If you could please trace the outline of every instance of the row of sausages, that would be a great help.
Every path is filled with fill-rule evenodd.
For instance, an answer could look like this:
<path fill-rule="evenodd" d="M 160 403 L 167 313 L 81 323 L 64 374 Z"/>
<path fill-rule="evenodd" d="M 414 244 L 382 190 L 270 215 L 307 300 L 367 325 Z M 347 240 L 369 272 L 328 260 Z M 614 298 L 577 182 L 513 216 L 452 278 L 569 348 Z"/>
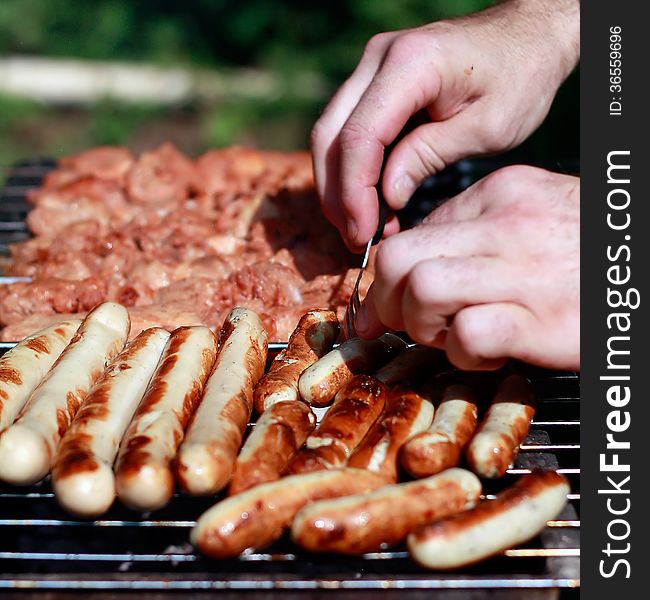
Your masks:
<path fill-rule="evenodd" d="M 264 547 L 291 525 L 293 538 L 306 549 L 354 553 L 370 551 L 409 537 L 409 546 L 419 561 L 417 548 L 430 548 L 441 529 L 414 530 L 460 511 L 467 519 L 482 490 L 479 480 L 471 472 L 455 468 L 464 452 L 471 469 L 485 478 L 503 475 L 527 433 L 534 409 L 529 383 L 518 375 L 505 378 L 477 431 L 478 411 L 470 388 L 457 385 L 447 387 L 434 412 L 433 395 L 395 384 L 419 380 L 435 371 L 440 356 L 428 348 L 407 346 L 400 338 L 389 334 L 372 341 L 350 340 L 331 350 L 338 333 L 338 321 L 332 311 L 310 311 L 301 320 L 284 351 L 276 357 L 266 375 L 267 335 L 257 314 L 239 307 L 229 313 L 218 338 L 206 327 L 182 327 L 171 333 L 155 328 L 144 331 L 124 348 L 129 329 L 128 312 L 118 304 L 103 303 L 82 322 L 68 321 L 25 339 L 0 360 L 0 478 L 15 484 L 33 484 L 51 471 L 56 498 L 67 510 L 86 517 L 105 513 L 117 496 L 130 507 L 146 512 L 166 505 L 177 482 L 186 493 L 211 496 L 227 486 L 229 497 L 204 513 L 192 533 L 192 541 L 206 554 L 217 557 L 234 556 L 250 547 Z M 566 481 L 551 472 L 524 477 L 509 497 L 475 507 L 490 522 L 502 504 L 506 513 L 522 504 L 531 509 L 530 490 L 540 495 L 551 489 L 555 502 L 544 502 L 533 511 L 533 534 L 564 504 Z M 260 416 L 242 448 L 242 442 L 254 407 Z M 424 480 L 397 484 L 400 466 L 411 475 Z M 317 428 L 313 409 L 332 404 Z M 493 547 L 478 551 L 477 560 Z"/>
<path fill-rule="evenodd" d="M 465 448 L 468 465 L 483 477 L 503 476 L 526 435 L 535 409 L 530 384 L 520 376 L 509 376 L 501 384 L 478 430 L 478 409 L 470 388 L 458 385 L 447 386 L 435 409 L 427 395 L 397 384 L 425 377 L 435 370 L 436 354 L 422 347 L 403 348 L 391 335 L 375 342 L 369 354 L 360 340 L 349 341 L 306 368 L 298 350 L 315 315 L 306 315 L 281 355 L 255 389 L 256 407 L 262 412 L 237 461 L 227 497 L 205 512 L 198 520 L 190 539 L 204 554 L 216 558 L 233 557 L 248 549 L 263 549 L 289 529 L 293 542 L 310 551 L 358 554 L 376 551 L 407 539 L 413 558 L 430 569 L 447 569 L 473 563 L 536 535 L 564 506 L 569 483 L 555 472 L 537 472 L 524 477 L 493 500 L 479 502 L 482 490 L 479 478 L 468 470 L 457 468 Z M 300 397 L 313 407 L 333 403 L 315 429 L 310 409 L 299 401 Z M 272 380 L 284 390 L 273 402 L 258 403 L 270 395 L 266 383 Z M 301 365 L 279 385 L 277 372 L 288 363 Z M 418 479 L 398 484 L 400 466 Z M 295 436 L 288 442 L 279 432 L 290 424 Z M 353 373 L 377 369 L 373 376 Z M 390 347 L 381 354 L 379 343 Z"/>

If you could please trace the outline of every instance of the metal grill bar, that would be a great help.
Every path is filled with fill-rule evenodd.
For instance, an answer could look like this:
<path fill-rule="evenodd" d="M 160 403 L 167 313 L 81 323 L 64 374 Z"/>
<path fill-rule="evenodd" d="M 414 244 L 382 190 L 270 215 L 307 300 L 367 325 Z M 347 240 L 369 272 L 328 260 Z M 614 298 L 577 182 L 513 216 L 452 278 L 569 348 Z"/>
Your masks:
<path fill-rule="evenodd" d="M 160 527 L 191 528 L 195 526 L 196 521 L 190 520 L 174 520 L 154 521 L 150 520 L 134 521 L 105 520 L 87 521 L 80 521 L 56 519 L 0 519 L 0 526 L 52 526 L 89 527 Z M 547 526 L 553 528 L 565 528 L 580 527 L 580 520 L 555 520 L 548 522 Z M 495 496 L 482 498 L 493 500 Z"/>
<path fill-rule="evenodd" d="M 528 468 L 511 468 L 507 469 L 506 473 L 510 475 L 520 475 L 532 473 L 532 469 Z M 566 475 L 580 475 L 580 468 L 559 468 L 555 469 L 558 473 Z"/>
<path fill-rule="evenodd" d="M 27 231 L 27 227 L 25 223 L 11 222 L 0 222 L 0 232 L 9 231 L 20 231 L 22 232 Z"/>
<path fill-rule="evenodd" d="M 34 492 L 24 493 L 16 492 L 0 493 L 0 500 L 5 499 L 14 499 L 18 498 L 27 500 L 32 499 L 39 499 L 54 498 L 54 494 L 51 492 L 46 492 L 42 493 Z M 566 495 L 569 501 L 574 500 L 580 500 L 580 494 L 571 493 Z M 480 498 L 490 500 L 495 499 L 495 495 L 482 495 Z M 177 494 L 173 494 L 173 498 L 177 498 L 181 495 L 176 493 Z"/>
<path fill-rule="evenodd" d="M 296 591 L 323 590 L 454 590 L 462 589 L 477 590 L 487 587 L 484 579 L 455 576 L 442 580 L 432 580 L 428 578 L 412 578 L 401 580 L 385 578 L 377 580 L 359 579 L 354 580 L 328 579 L 295 579 L 290 582 L 276 578 L 261 582 L 251 578 L 242 578 L 201 580 L 190 578 L 179 580 L 166 575 L 163 579 L 132 580 L 124 581 L 109 579 L 90 579 L 73 581 L 47 580 L 40 578 L 27 578 L 20 580 L 0 580 L 0 588 L 25 589 L 126 590 L 159 590 L 163 591 L 180 590 L 254 590 L 258 591 L 291 589 Z M 490 582 L 489 589 L 519 589 L 576 588 L 580 586 L 579 578 L 531 576 L 514 581 L 500 580 Z"/>
<path fill-rule="evenodd" d="M 201 561 L 202 557 L 195 554 L 138 554 L 134 553 L 114 554 L 31 552 L 0 552 L 0 560 L 52 560 L 63 561 L 72 560 L 76 561 L 127 562 L 163 562 L 176 563 Z M 502 556 L 515 558 L 579 556 L 580 552 L 579 548 L 535 548 L 531 549 L 512 549 L 504 551 Z M 245 554 L 237 559 L 241 562 L 250 562 L 265 561 L 280 562 L 299 561 L 303 558 L 295 554 Z M 404 551 L 400 552 L 384 552 L 362 555 L 361 558 L 367 560 L 385 560 L 408 559 L 410 553 Z"/>
<path fill-rule="evenodd" d="M 541 450 L 549 451 L 572 450 L 580 450 L 580 444 L 522 444 L 520 448 L 521 451 L 543 451 Z"/>
<path fill-rule="evenodd" d="M 580 556 L 580 549 L 552 548 L 543 548 L 541 549 L 514 549 L 505 551 L 503 555 L 510 557 L 549 557 L 572 556 Z"/>

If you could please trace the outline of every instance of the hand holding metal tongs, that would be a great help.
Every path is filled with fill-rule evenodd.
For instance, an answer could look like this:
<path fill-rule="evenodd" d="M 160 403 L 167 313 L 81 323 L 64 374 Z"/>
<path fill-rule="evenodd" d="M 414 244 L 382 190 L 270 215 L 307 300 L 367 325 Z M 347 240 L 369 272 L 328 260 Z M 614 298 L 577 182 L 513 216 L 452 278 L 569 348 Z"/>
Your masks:
<path fill-rule="evenodd" d="M 358 293 L 358 288 L 369 259 L 370 250 L 372 246 L 377 244 L 382 238 L 386 221 L 390 213 L 390 209 L 383 196 L 381 188 L 383 180 L 384 169 L 388 157 L 392 151 L 401 139 L 420 125 L 430 122 L 430 118 L 426 110 L 421 110 L 411 117 L 398 135 L 384 150 L 383 164 L 381 170 L 378 182 L 376 186 L 378 198 L 378 204 L 379 218 L 377 230 L 373 238 L 367 243 L 363 260 L 355 285 L 348 304 L 345 317 L 345 332 L 348 339 L 356 336 L 356 330 L 354 324 L 355 316 L 361 305 Z"/>
<path fill-rule="evenodd" d="M 358 290 L 362 277 L 368 263 L 371 247 L 379 242 L 383 235 L 384 229 L 389 212 L 389 208 L 384 199 L 378 186 L 378 209 L 379 217 L 378 226 L 375 234 L 367 243 L 361 266 L 349 301 L 345 316 L 346 339 L 356 337 L 356 330 L 354 324 L 355 316 L 361 305 Z"/>

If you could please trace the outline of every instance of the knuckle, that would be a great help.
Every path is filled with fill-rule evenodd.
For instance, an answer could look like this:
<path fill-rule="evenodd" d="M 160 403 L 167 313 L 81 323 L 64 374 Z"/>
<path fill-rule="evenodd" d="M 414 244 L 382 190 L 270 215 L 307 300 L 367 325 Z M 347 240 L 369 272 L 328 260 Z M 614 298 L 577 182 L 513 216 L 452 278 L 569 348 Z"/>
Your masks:
<path fill-rule="evenodd" d="M 415 30 L 403 34 L 398 37 L 391 43 L 387 56 L 387 61 L 399 64 L 411 63 L 421 55 L 423 50 L 423 45 L 427 43 L 428 35 L 422 31 Z"/>
<path fill-rule="evenodd" d="M 341 150 L 344 152 L 357 149 L 362 146 L 366 145 L 368 141 L 372 136 L 372 129 L 363 124 L 357 119 L 350 119 L 343 127 L 340 133 L 339 140 Z"/>
<path fill-rule="evenodd" d="M 470 308 L 460 311 L 454 320 L 455 333 L 460 346 L 467 355 L 475 359 L 489 359 L 500 358 L 503 353 L 502 349 L 506 348 L 515 349 L 521 336 L 520 326 L 506 310 L 491 310 L 488 315 L 482 310 L 474 310 Z"/>
<path fill-rule="evenodd" d="M 417 264 L 412 269 L 408 279 L 407 286 L 409 294 L 417 308 L 421 310 L 427 308 L 436 303 L 437 297 L 436 290 L 436 286 L 431 285 L 430 271 L 422 264 Z"/>
<path fill-rule="evenodd" d="M 474 311 L 465 309 L 457 313 L 454 318 L 453 325 L 458 343 L 464 354 L 473 357 L 480 357 L 483 346 L 484 327 Z"/>
<path fill-rule="evenodd" d="M 422 177 L 432 173 L 438 172 L 444 169 L 447 165 L 446 161 L 427 140 L 422 137 L 418 137 L 413 140 L 411 148 L 415 157 L 420 164 L 422 171 Z"/>
<path fill-rule="evenodd" d="M 485 177 L 484 184 L 487 191 L 492 192 L 499 197 L 517 198 L 527 187 L 531 171 L 534 168 L 524 165 L 512 165 L 498 170 Z"/>
<path fill-rule="evenodd" d="M 325 144 L 327 139 L 329 135 L 329 129 L 322 119 L 319 119 L 314 125 L 311 131 L 310 138 L 310 144 L 312 149 L 318 148 L 324 144 Z"/>
<path fill-rule="evenodd" d="M 370 57 L 382 52 L 389 41 L 391 34 L 386 32 L 382 32 L 374 35 L 369 39 L 365 46 L 364 51 L 364 57 Z"/>
<path fill-rule="evenodd" d="M 426 216 L 424 218 L 420 224 L 416 225 L 418 228 L 430 225 L 442 224 L 453 220 L 459 209 L 458 207 L 465 203 L 467 196 L 461 196 L 457 196 L 446 201 L 441 205 L 436 207 Z"/>

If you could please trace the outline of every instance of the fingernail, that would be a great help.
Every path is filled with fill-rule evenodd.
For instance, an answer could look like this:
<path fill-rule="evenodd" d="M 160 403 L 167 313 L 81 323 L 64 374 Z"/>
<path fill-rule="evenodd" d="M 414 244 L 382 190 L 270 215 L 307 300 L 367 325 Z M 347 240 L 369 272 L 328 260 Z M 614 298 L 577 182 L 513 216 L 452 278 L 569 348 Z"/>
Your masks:
<path fill-rule="evenodd" d="M 405 206 L 417 187 L 409 175 L 404 174 L 399 177 L 394 185 L 395 200 L 399 203 L 401 207 Z"/>
<path fill-rule="evenodd" d="M 357 240 L 358 233 L 359 231 L 357 223 L 353 220 L 349 220 L 347 228 L 348 237 L 351 241 L 356 242 Z"/>
<path fill-rule="evenodd" d="M 362 334 L 368 331 L 368 327 L 369 327 L 367 310 L 365 305 L 361 305 L 355 316 L 355 328 L 358 333 Z"/>

